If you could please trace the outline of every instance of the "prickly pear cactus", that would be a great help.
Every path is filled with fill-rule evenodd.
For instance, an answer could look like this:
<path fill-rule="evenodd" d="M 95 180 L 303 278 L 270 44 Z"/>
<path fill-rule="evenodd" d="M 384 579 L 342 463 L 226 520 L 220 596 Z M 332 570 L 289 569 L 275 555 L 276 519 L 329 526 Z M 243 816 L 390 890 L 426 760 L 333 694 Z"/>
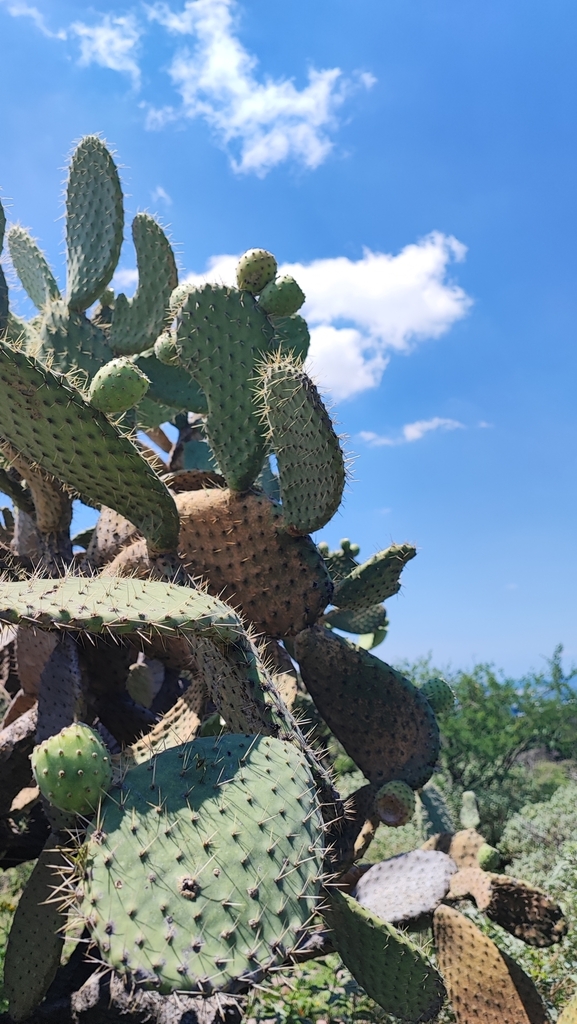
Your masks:
<path fill-rule="evenodd" d="M 400 591 L 402 570 L 417 552 L 413 545 L 399 542 L 359 563 L 359 547 L 345 539 L 337 552 L 309 537 L 338 511 L 345 481 L 345 458 L 330 416 L 305 366 L 310 334 L 300 310 L 305 296 L 294 279 L 277 275 L 277 259 L 265 250 L 251 249 L 239 261 L 236 286 L 178 284 L 174 254 L 163 228 L 146 213 L 132 223 L 139 283 L 132 299 L 109 288 L 120 256 L 124 224 L 122 187 L 113 155 L 99 136 L 87 136 L 71 155 L 66 186 L 66 288 L 61 288 L 32 235 L 16 224 L 6 234 L 13 267 L 39 313 L 28 323 L 15 316 L 0 267 L 0 486 L 15 508 L 1 511 L 0 666 L 15 694 L 0 733 L 0 826 L 4 863 L 40 859 L 20 904 L 6 959 L 11 1014 L 23 1020 L 45 996 L 44 1015 L 71 1024 L 81 1004 L 71 990 L 74 972 L 58 967 L 65 923 L 89 929 L 93 948 L 74 953 L 83 981 L 100 959 L 108 986 L 93 1014 L 164 1023 L 186 999 L 186 1014 L 207 1022 L 267 972 L 319 951 L 310 929 L 318 913 L 347 966 L 386 1011 L 404 1020 L 425 1021 L 436 1015 L 444 995 L 442 980 L 421 950 L 346 891 L 353 871 L 359 895 L 374 884 L 358 865 L 380 822 L 392 828 L 410 819 L 415 803 L 426 813 L 429 851 L 375 872 L 379 899 L 392 878 L 397 894 L 435 893 L 410 905 L 430 912 L 446 894 L 447 864 L 477 871 L 476 892 L 492 892 L 486 912 L 528 942 L 559 941 L 564 926 L 548 898 L 479 868 L 485 840 L 473 829 L 457 833 L 427 783 L 435 769 L 440 741 L 435 714 L 448 708 L 447 685 L 435 679 L 420 690 L 368 651 L 387 635 L 386 601 Z M 327 768 L 327 746 L 337 738 L 362 779 L 343 803 Z M 102 509 L 94 530 L 70 538 L 73 499 Z M 315 723 L 309 741 L 287 703 Z M 443 863 L 442 885 L 426 872 L 433 860 Z M 452 939 L 447 988 L 458 973 Z M 403 926 L 414 921 L 404 904 Z M 6 219 L 0 206 L 0 245 Z"/>

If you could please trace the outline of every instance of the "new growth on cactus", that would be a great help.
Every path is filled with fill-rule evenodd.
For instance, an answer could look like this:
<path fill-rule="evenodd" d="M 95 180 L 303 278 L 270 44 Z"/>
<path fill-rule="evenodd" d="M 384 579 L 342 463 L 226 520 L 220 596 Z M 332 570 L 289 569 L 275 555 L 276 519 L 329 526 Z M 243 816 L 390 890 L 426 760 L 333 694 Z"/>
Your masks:
<path fill-rule="evenodd" d="M 76 984 L 90 984 L 91 1013 L 118 1012 L 124 1021 L 240 1020 L 245 992 L 273 970 L 336 948 L 361 985 L 391 1014 L 413 1022 L 433 1019 L 446 995 L 441 975 L 407 933 L 415 918 L 433 914 L 445 982 L 456 1008 L 463 1005 L 455 962 L 460 928 L 452 904 L 471 892 L 504 927 L 534 944 L 561 940 L 565 924 L 546 895 L 492 872 L 491 852 L 474 828 L 457 833 L 430 780 L 440 751 L 436 713 L 446 712 L 454 698 L 444 680 L 431 680 L 420 690 L 370 651 L 388 632 L 386 602 L 400 590 L 403 568 L 417 554 L 413 544 L 397 543 L 360 563 L 359 546 L 344 539 L 336 552 L 309 536 L 327 524 L 340 506 L 346 479 L 344 449 L 322 397 L 305 370 L 310 334 L 300 310 L 305 297 L 296 280 L 277 275 L 277 259 L 264 249 L 251 249 L 238 261 L 237 286 L 178 284 L 174 254 L 162 227 L 149 214 L 138 214 L 132 224 L 139 283 L 132 300 L 109 289 L 120 254 L 124 224 L 122 188 L 113 155 L 96 135 L 83 138 L 71 156 L 66 189 L 66 289 L 62 289 L 31 234 L 14 224 L 6 234 L 12 265 L 39 313 L 26 323 L 9 310 L 7 285 L 0 268 L 0 486 L 13 502 L 0 527 L 0 661 L 11 699 L 0 733 L 0 867 L 37 859 L 10 932 L 4 977 L 11 1017 L 23 1021 L 41 1009 L 67 1023 L 77 1019 Z M 394 828 L 410 819 L 417 803 L 429 848 L 367 871 L 356 865 L 381 822 Z M 332 731 L 363 777 L 360 787 L 343 801 L 335 787 L 323 745 L 305 735 L 293 711 L 306 707 L 320 736 Z M 101 511 L 91 536 L 69 537 L 72 502 L 77 497 Z M 84 934 L 69 966 L 60 968 L 63 930 Z M 488 958 L 501 978 L 504 961 L 492 949 Z M 0 205 L 0 244 L 6 219 Z"/>

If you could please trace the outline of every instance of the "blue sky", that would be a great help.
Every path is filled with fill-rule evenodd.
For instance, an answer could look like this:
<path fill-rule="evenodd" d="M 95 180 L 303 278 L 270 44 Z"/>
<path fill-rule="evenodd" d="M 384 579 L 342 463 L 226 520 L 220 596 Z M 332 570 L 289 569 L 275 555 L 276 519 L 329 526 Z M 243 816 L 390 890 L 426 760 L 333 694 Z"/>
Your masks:
<path fill-rule="evenodd" d="M 436 663 L 464 667 L 486 659 L 514 675 L 539 666 L 559 641 L 575 661 L 577 377 L 575 280 L 577 12 L 570 0 L 485 0 L 295 0 L 283 5 L 256 0 L 202 0 L 123 4 L 0 0 L 4 93 L 0 183 L 9 218 L 30 227 L 63 278 L 61 188 L 66 155 L 80 135 L 100 131 L 117 150 L 130 215 L 147 208 L 169 225 L 183 277 L 207 272 L 226 279 L 237 254 L 256 244 L 270 249 L 294 272 L 308 296 L 306 311 L 313 329 L 312 370 L 323 384 L 356 461 L 343 509 L 320 536 L 333 544 L 345 535 L 358 542 L 365 557 L 394 540 L 416 542 L 420 554 L 406 569 L 402 594 L 389 602 L 390 635 L 378 652 L 389 661 L 431 653 Z M 129 287 L 134 280 L 134 255 L 126 244 L 116 284 Z M 28 313 L 22 292 L 12 290 L 13 308 Z"/>

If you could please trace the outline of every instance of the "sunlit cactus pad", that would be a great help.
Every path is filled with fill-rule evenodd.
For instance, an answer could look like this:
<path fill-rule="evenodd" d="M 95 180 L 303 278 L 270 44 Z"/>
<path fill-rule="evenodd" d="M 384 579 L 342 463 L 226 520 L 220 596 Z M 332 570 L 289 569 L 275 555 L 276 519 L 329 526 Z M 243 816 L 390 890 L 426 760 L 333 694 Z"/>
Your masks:
<path fill-rule="evenodd" d="M 80 908 L 107 964 L 165 993 L 177 990 L 208 992 L 233 989 L 238 979 L 259 979 L 268 967 L 283 962 L 303 934 L 315 908 L 322 879 L 322 823 L 315 786 L 303 756 L 292 745 L 270 738 L 226 735 L 218 739 L 208 737 L 169 750 L 127 771 L 121 792 L 112 791 L 88 837 L 84 893 Z"/>

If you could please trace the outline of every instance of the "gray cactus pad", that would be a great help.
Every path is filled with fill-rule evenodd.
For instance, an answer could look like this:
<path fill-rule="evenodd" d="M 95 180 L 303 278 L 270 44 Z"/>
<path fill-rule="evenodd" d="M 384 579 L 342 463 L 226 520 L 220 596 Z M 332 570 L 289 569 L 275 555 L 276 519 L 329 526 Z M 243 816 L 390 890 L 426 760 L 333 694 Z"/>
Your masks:
<path fill-rule="evenodd" d="M 417 918 L 423 914 L 433 912 L 449 890 L 451 877 L 458 869 L 450 857 L 438 851 L 413 850 L 376 864 L 365 873 L 358 882 L 355 893 L 359 903 L 380 918 L 391 923 L 398 923 Z"/>
<path fill-rule="evenodd" d="M 166 751 L 127 772 L 121 793 L 114 791 L 104 800 L 99 820 L 89 834 L 83 899 L 80 907 L 105 960 L 118 971 L 164 992 L 183 990 L 204 992 L 234 989 L 237 979 L 258 979 L 271 966 L 281 963 L 295 946 L 316 905 L 322 878 L 322 822 L 315 787 L 303 755 L 291 744 L 267 737 L 226 735 L 218 739 L 207 737 Z"/>

